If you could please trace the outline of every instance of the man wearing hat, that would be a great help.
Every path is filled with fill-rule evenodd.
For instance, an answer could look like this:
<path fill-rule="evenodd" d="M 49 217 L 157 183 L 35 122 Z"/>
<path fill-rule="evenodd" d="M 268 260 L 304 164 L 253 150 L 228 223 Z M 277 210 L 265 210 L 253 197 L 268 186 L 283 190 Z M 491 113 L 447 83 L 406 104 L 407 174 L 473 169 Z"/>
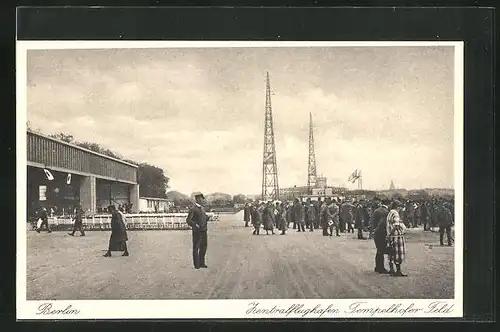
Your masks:
<path fill-rule="evenodd" d="M 330 208 L 331 203 L 331 199 L 328 197 L 323 203 L 321 207 L 320 216 L 320 222 L 322 229 L 322 236 L 327 236 L 329 235 L 328 231 L 329 227 L 329 222 L 332 221 L 331 214 L 331 206 Z"/>
<path fill-rule="evenodd" d="M 286 235 L 287 221 L 287 209 L 284 203 L 282 201 L 280 207 L 279 228 L 281 231 L 280 235 Z"/>
<path fill-rule="evenodd" d="M 429 217 L 429 211 L 428 204 L 422 199 L 420 203 L 419 209 L 420 215 L 420 223 L 423 224 L 424 230 L 424 231 L 428 231 Z"/>
<path fill-rule="evenodd" d="M 251 210 L 251 205 L 248 203 L 246 203 L 244 209 L 244 217 L 245 227 L 249 227 L 250 218 Z"/>
<path fill-rule="evenodd" d="M 328 198 L 328 204 L 329 218 L 330 220 L 328 221 L 329 227 L 329 234 L 330 238 L 333 234 L 333 229 L 335 226 L 336 232 L 336 236 L 340 236 L 339 231 L 339 208 L 336 203 L 336 198 L 331 198 L 333 199 Z"/>
<path fill-rule="evenodd" d="M 305 212 L 307 216 L 308 224 L 306 222 L 306 227 L 308 227 L 310 232 L 313 232 L 314 230 L 314 225 L 316 217 L 316 209 L 314 205 L 311 201 L 309 197 L 306 204 L 307 208 L 307 209 Z"/>
<path fill-rule="evenodd" d="M 386 240 L 387 232 L 387 215 L 389 214 L 389 210 L 387 206 L 389 202 L 385 200 L 381 202 L 377 197 L 374 203 L 378 205 L 374 211 L 371 217 L 370 224 L 370 230 L 375 243 L 376 248 L 375 263 L 375 272 L 383 274 L 389 273 L 389 271 L 385 269 L 384 256 L 387 252 L 387 244 Z"/>
<path fill-rule="evenodd" d="M 355 210 L 355 206 L 351 203 L 352 199 L 348 199 L 345 203 L 341 205 L 340 210 L 341 216 L 344 223 L 345 223 L 345 227 L 347 227 L 347 232 L 350 233 L 350 232 L 354 233 L 353 220 L 353 211 Z"/>
<path fill-rule="evenodd" d="M 204 200 L 204 195 L 200 192 L 194 193 L 195 200 L 195 204 L 191 208 L 188 214 L 186 221 L 188 225 L 192 228 L 193 248 L 193 261 L 195 269 L 203 268 L 207 268 L 207 265 L 205 263 L 205 256 L 207 248 L 207 224 L 208 218 L 205 211 L 203 206 Z"/>
<path fill-rule="evenodd" d="M 36 230 L 39 234 L 41 229 L 45 224 L 48 233 L 52 233 L 51 228 L 48 222 L 48 212 L 47 210 L 43 205 L 37 213 L 37 216 L 40 221 L 41 219 L 41 223 L 40 224 L 38 221 Z"/>
<path fill-rule="evenodd" d="M 357 203 L 355 213 L 355 226 L 357 230 L 358 233 L 357 238 L 361 240 L 364 240 L 363 231 L 365 215 L 365 209 L 363 205 L 365 200 L 361 200 Z"/>
<path fill-rule="evenodd" d="M 294 213 L 294 220 L 296 223 L 298 228 L 298 232 L 305 232 L 305 216 L 304 203 L 303 205 L 297 197 L 295 201 L 293 209 Z"/>
<path fill-rule="evenodd" d="M 267 232 L 271 231 L 274 236 L 274 224 L 275 220 L 274 215 L 274 206 L 272 201 L 268 201 L 264 206 L 262 214 L 262 219 L 265 232 L 266 230 L 266 235 L 270 234 Z"/>
<path fill-rule="evenodd" d="M 440 238 L 440 245 L 443 246 L 444 244 L 444 234 L 446 231 L 448 246 L 451 246 L 453 239 L 451 235 L 451 228 L 453 220 L 451 211 L 447 202 L 443 202 L 441 206 L 437 215 L 437 220 L 439 228 Z"/>
<path fill-rule="evenodd" d="M 252 219 L 252 224 L 254 228 L 253 233 L 253 235 L 259 235 L 260 230 L 261 226 L 262 220 L 263 202 L 261 201 L 258 206 L 256 205 L 253 206 L 251 215 Z"/>
<path fill-rule="evenodd" d="M 73 229 L 71 233 L 67 233 L 71 236 L 74 236 L 75 233 L 78 229 L 80 232 L 81 236 L 85 236 L 85 233 L 83 227 L 83 222 L 84 212 L 81 205 L 78 205 L 76 209 L 75 210 L 74 225 Z"/>

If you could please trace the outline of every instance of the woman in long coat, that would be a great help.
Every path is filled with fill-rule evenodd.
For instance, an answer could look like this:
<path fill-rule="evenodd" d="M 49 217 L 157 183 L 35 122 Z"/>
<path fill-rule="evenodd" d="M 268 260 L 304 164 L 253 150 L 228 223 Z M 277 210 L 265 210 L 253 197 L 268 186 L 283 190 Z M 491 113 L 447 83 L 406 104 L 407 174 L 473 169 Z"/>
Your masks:
<path fill-rule="evenodd" d="M 251 208 L 252 208 L 250 204 L 246 203 L 244 209 L 244 218 L 243 218 L 245 223 L 245 227 L 246 227 L 250 226 L 248 224 L 250 221 Z"/>
<path fill-rule="evenodd" d="M 397 200 L 392 203 L 391 208 L 387 217 L 386 232 L 389 251 L 389 257 L 390 275 L 398 277 L 404 277 L 408 275 L 402 273 L 401 266 L 405 260 L 406 250 L 405 230 L 406 228 L 400 217 L 397 207 L 401 207 L 401 203 Z M 396 265 L 396 271 L 394 271 L 394 265 Z"/>
<path fill-rule="evenodd" d="M 286 222 L 287 222 L 286 227 L 287 229 L 290 227 L 290 223 L 291 223 L 295 224 L 293 216 L 293 205 L 288 203 L 287 202 L 286 211 Z"/>
<path fill-rule="evenodd" d="M 124 251 L 123 256 L 129 256 L 129 254 L 126 242 L 128 239 L 125 223 L 123 222 L 121 214 L 117 211 L 114 205 L 110 205 L 108 211 L 112 214 L 111 223 L 111 233 L 108 250 L 104 257 L 111 257 L 111 251 Z"/>
<path fill-rule="evenodd" d="M 263 217 L 264 229 L 267 235 L 270 230 L 274 235 L 274 217 L 273 213 L 274 209 L 272 202 L 269 202 L 269 203 L 265 205 L 263 212 Z"/>
<path fill-rule="evenodd" d="M 281 235 L 285 235 L 286 234 L 287 224 L 287 209 L 284 203 L 281 203 L 280 206 L 279 226 L 279 228 L 281 231 Z"/>

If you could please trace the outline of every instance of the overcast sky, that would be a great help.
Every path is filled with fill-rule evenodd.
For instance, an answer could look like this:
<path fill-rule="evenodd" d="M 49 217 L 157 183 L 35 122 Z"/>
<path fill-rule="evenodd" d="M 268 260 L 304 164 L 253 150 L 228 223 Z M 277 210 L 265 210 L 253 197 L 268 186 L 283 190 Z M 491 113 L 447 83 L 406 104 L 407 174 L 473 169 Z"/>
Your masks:
<path fill-rule="evenodd" d="M 47 134 L 63 132 L 73 135 L 76 140 L 96 142 L 119 153 L 126 158 L 150 163 L 162 168 L 171 179 L 171 188 L 188 194 L 194 191 L 257 194 L 261 192 L 266 70 L 271 74 L 272 102 L 280 187 L 307 184 L 309 111 L 314 115 L 317 174 L 327 176 L 329 184 L 356 187 L 345 182 L 355 167 L 363 171 L 363 189 L 388 189 L 391 180 L 399 187 L 410 189 L 424 187 L 453 188 L 453 76 L 454 56 L 453 47 L 331 47 L 322 48 L 119 49 L 97 50 L 28 50 L 28 119 L 33 127 Z"/>

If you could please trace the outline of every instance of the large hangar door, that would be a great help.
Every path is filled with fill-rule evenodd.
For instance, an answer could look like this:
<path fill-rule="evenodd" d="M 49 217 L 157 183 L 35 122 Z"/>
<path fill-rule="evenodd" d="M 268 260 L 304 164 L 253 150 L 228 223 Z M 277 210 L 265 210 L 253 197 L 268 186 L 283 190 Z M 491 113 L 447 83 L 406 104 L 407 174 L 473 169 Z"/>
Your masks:
<path fill-rule="evenodd" d="M 115 205 L 115 207 L 126 204 L 130 203 L 129 198 L 129 187 L 130 185 L 118 182 L 109 181 L 107 180 L 97 179 L 97 206 L 98 212 L 106 212 L 107 207 L 110 205 Z"/>

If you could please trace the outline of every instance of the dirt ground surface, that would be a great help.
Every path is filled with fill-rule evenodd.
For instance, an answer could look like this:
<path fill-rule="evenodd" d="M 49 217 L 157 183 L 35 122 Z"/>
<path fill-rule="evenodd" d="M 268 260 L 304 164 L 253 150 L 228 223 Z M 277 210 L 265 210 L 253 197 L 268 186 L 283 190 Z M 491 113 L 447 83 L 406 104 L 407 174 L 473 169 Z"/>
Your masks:
<path fill-rule="evenodd" d="M 424 232 L 420 229 L 409 230 L 407 236 L 407 259 L 403 269 L 409 276 L 405 278 L 395 278 L 373 272 L 375 248 L 373 240 L 357 240 L 355 234 L 343 234 L 339 237 L 323 237 L 320 231 L 301 233 L 289 229 L 286 236 L 274 235 L 252 235 L 252 227 L 245 228 L 240 215 L 221 215 L 220 221 L 210 224 L 208 236 L 207 269 L 194 270 L 191 256 L 192 240 L 190 231 L 129 231 L 129 257 L 122 257 L 118 251 L 110 258 L 103 258 L 111 232 L 87 232 L 86 237 L 70 237 L 66 232 L 40 233 L 29 231 L 27 245 L 27 300 L 155 299 L 284 299 L 303 298 L 314 299 L 363 298 L 454 298 L 454 247 L 439 247 L 439 233 Z"/>

